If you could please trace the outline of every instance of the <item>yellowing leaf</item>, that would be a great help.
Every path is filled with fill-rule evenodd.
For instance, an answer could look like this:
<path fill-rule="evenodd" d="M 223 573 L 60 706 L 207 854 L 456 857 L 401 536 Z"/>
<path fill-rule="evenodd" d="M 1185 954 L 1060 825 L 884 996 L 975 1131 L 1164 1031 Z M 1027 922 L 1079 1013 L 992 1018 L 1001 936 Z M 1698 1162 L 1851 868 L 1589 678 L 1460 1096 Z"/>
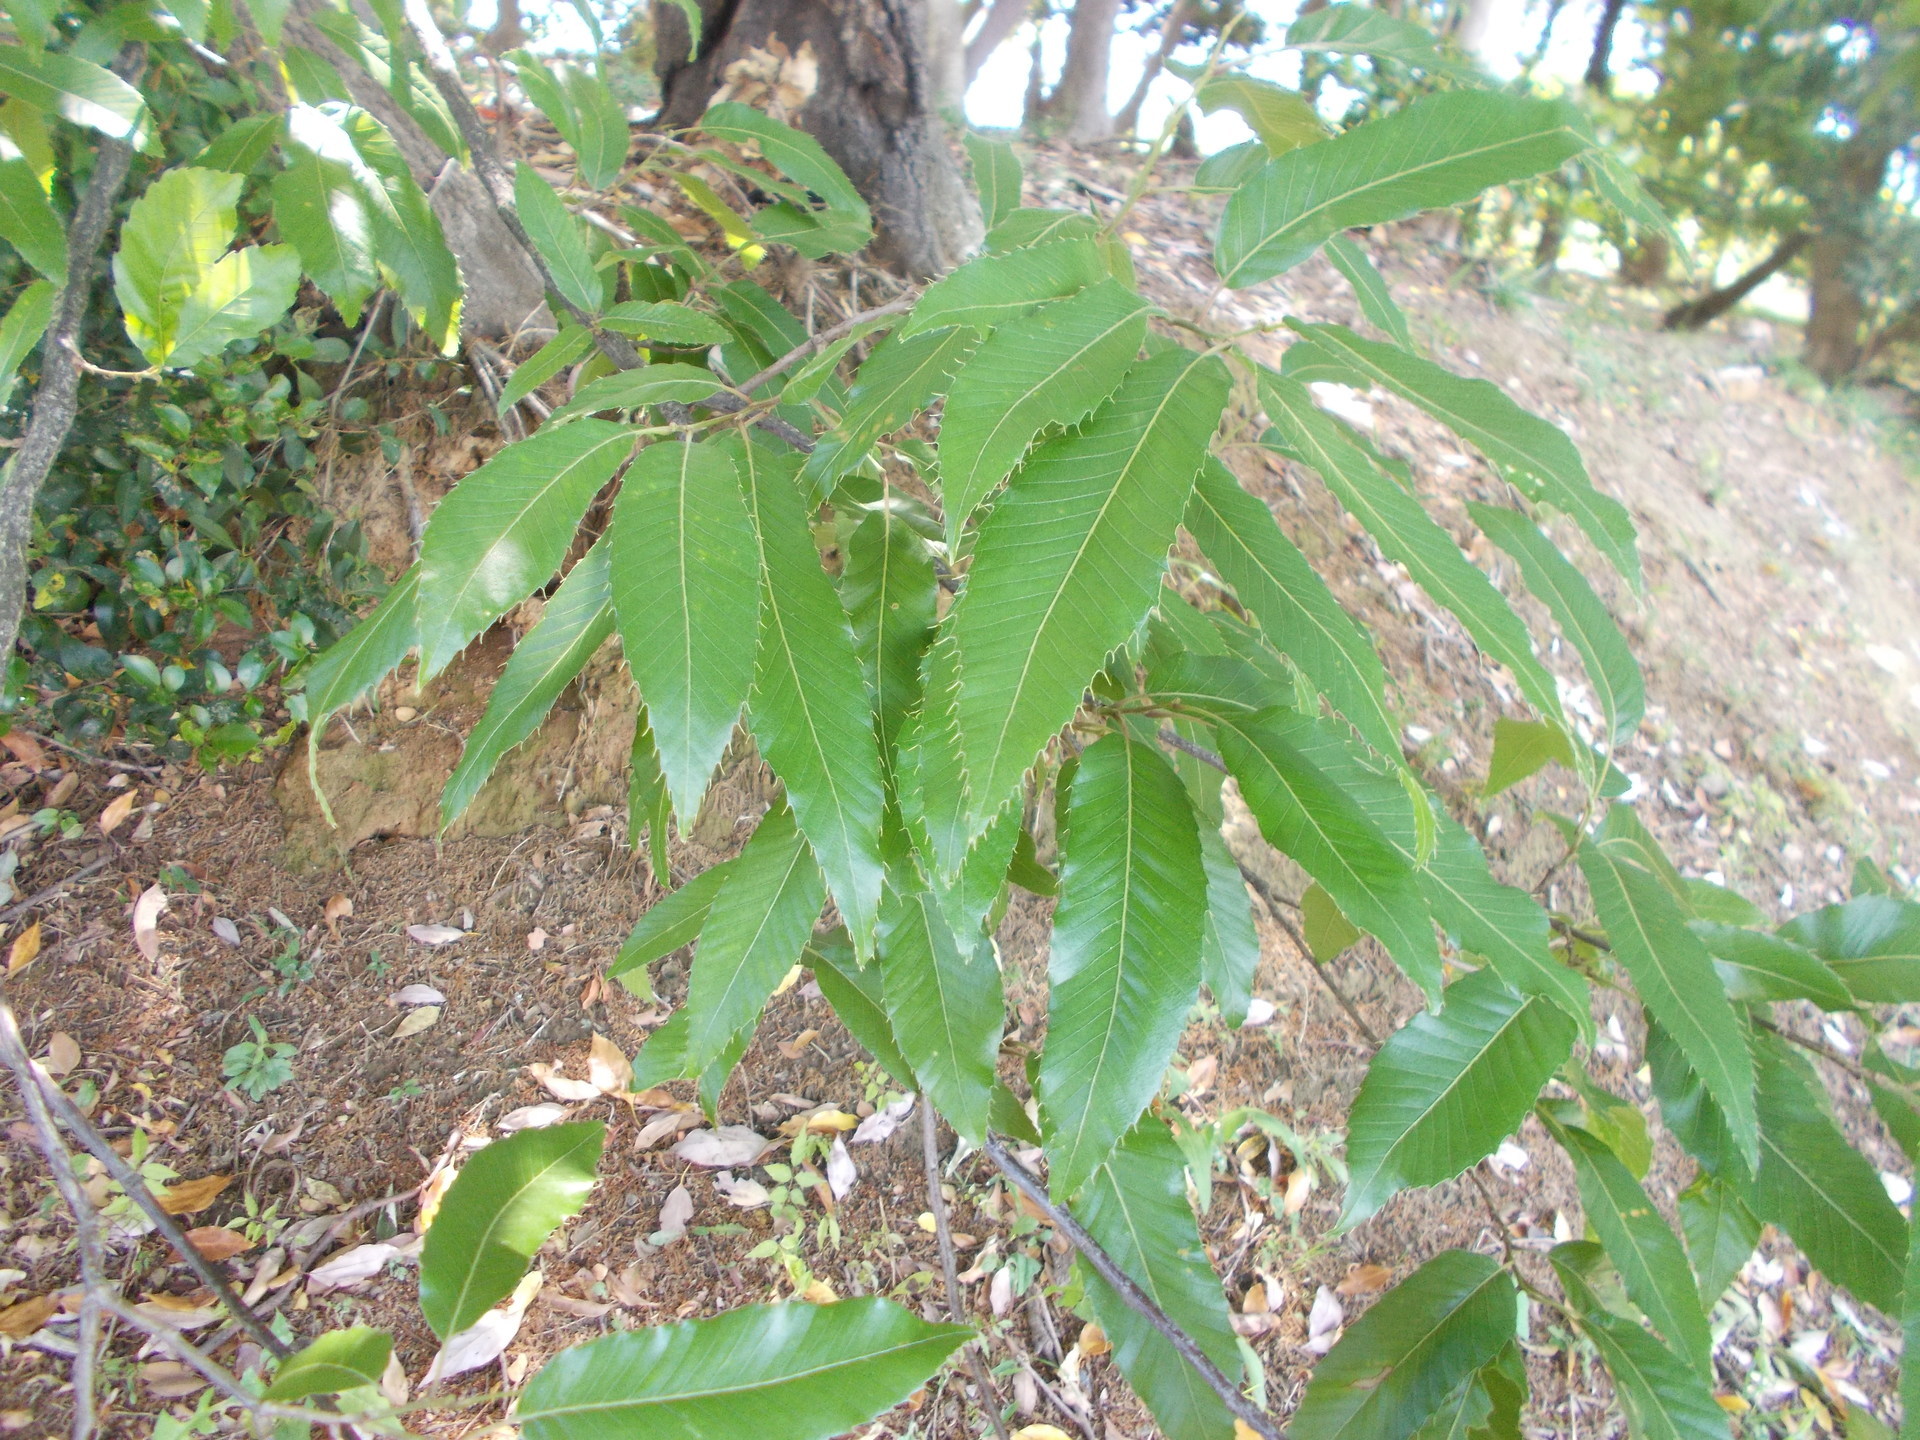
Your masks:
<path fill-rule="evenodd" d="M 156 1197 L 162 1210 L 169 1215 L 187 1214 L 205 1208 L 231 1184 L 233 1177 L 229 1175 L 209 1175 L 195 1180 L 185 1181 L 160 1191 Z"/>
<path fill-rule="evenodd" d="M 207 1226 L 192 1229 L 186 1232 L 186 1238 L 196 1252 L 208 1260 L 221 1261 L 251 1249 L 253 1244 L 240 1232 L 223 1227 Z"/>
<path fill-rule="evenodd" d="M 58 1299 L 52 1295 L 40 1295 L 22 1300 L 0 1311 L 0 1333 L 14 1340 L 23 1340 L 38 1331 L 46 1321 L 60 1309 Z"/>
<path fill-rule="evenodd" d="M 80 1048 L 70 1035 L 64 1032 L 54 1032 L 50 1038 L 44 1066 L 48 1073 L 56 1079 L 64 1077 L 79 1065 L 82 1057 Z"/>
<path fill-rule="evenodd" d="M 624 1093 L 630 1089 L 633 1073 L 630 1060 L 619 1047 L 606 1037 L 596 1032 L 592 1037 L 588 1061 L 588 1079 L 598 1092 L 609 1094 Z"/>
<path fill-rule="evenodd" d="M 7 972 L 10 976 L 29 966 L 41 951 L 41 923 L 36 921 L 13 940 L 9 950 Z"/>
<path fill-rule="evenodd" d="M 111 835 L 128 817 L 137 799 L 137 792 L 130 788 L 110 802 L 102 811 L 98 819 L 99 828 L 102 834 Z"/>
<path fill-rule="evenodd" d="M 442 1010 L 440 1006 L 423 1006 L 409 1011 L 395 1031 L 395 1038 L 405 1038 L 419 1033 L 435 1025 L 441 1016 Z"/>

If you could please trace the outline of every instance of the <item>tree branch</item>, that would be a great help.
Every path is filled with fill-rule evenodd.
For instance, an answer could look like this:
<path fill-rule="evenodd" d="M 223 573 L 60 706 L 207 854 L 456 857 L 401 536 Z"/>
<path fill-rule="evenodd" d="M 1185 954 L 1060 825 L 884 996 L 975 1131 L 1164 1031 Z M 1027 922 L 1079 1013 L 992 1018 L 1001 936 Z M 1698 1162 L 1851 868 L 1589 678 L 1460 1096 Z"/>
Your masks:
<path fill-rule="evenodd" d="M 929 1207 L 934 1217 L 950 1317 L 954 1324 L 966 1324 L 945 1198 L 940 1186 L 937 1135 L 937 1118 L 929 1098 L 921 1096 L 923 1153 L 929 1196 Z M 979 1393 L 981 1407 L 986 1414 L 998 1440 L 1010 1440 L 1001 1412 L 1002 1401 L 983 1360 L 980 1341 L 974 1339 L 965 1346 L 965 1363 Z"/>
<path fill-rule="evenodd" d="M 1248 1399 L 1186 1332 L 1173 1322 L 1146 1292 L 1106 1253 L 1096 1240 L 1063 1208 L 1053 1203 L 1041 1181 L 1012 1156 L 996 1136 L 988 1135 L 983 1152 L 1018 1191 L 1075 1247 L 1092 1269 L 1188 1363 L 1233 1415 L 1265 1440 L 1286 1440 L 1286 1432 Z"/>
<path fill-rule="evenodd" d="M 36 499 L 70 432 L 75 417 L 81 364 L 75 345 L 85 320 L 93 265 L 111 219 L 114 203 L 129 173 L 133 152 L 125 143 L 103 137 L 98 140 L 94 170 L 76 206 L 67 234 L 68 273 L 55 303 L 53 321 L 43 341 L 41 378 L 28 427 L 0 482 L 0 662 L 11 657 L 18 634 L 26 581 L 26 556 Z M 139 44 L 124 45 L 112 68 L 121 79 L 135 80 L 144 67 L 145 49 Z"/>
<path fill-rule="evenodd" d="M 58 1086 L 45 1079 L 28 1054 L 10 1004 L 0 994 L 0 1059 L 13 1074 L 24 1099 L 33 1093 L 42 1096 L 62 1125 L 99 1161 L 132 1202 L 152 1221 L 157 1232 L 175 1247 L 194 1274 L 205 1284 L 255 1341 L 273 1355 L 283 1357 L 291 1353 L 290 1348 L 247 1306 L 218 1268 L 195 1249 L 174 1217 L 165 1211 L 139 1174 L 112 1148 Z"/>

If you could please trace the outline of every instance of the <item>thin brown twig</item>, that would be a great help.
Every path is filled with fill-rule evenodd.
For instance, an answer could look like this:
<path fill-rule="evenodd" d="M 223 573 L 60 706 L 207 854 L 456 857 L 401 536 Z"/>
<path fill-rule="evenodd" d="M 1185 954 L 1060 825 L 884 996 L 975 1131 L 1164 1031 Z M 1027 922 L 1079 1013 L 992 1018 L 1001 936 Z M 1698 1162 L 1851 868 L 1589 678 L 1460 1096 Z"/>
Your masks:
<path fill-rule="evenodd" d="M 1271 919 L 1287 936 L 1314 975 L 1367 1041 L 1377 1049 L 1382 1040 L 1315 957 L 1303 934 L 1281 911 L 1279 899 L 1271 891 L 1264 880 L 1242 863 L 1238 867 L 1245 882 L 1251 886 L 1262 900 Z"/>
<path fill-rule="evenodd" d="M 275 1356 L 284 1357 L 292 1351 L 241 1299 L 222 1272 L 195 1249 L 174 1217 L 165 1211 L 140 1175 L 108 1143 L 59 1087 L 51 1082 L 30 1060 L 10 1004 L 0 995 L 0 1054 L 23 1090 L 34 1085 L 63 1125 L 106 1169 L 130 1200 L 148 1216 L 161 1236 L 174 1246 L 193 1273 L 261 1346 Z"/>
<path fill-rule="evenodd" d="M 8 923 L 49 901 L 63 896 L 67 889 L 102 869 L 110 863 L 114 856 L 107 855 L 98 858 L 74 873 L 0 912 L 0 924 Z"/>
<path fill-rule="evenodd" d="M 966 1324 L 945 1197 L 940 1186 L 937 1135 L 937 1118 L 930 1100 L 924 1094 L 921 1099 L 923 1150 L 930 1209 L 934 1217 L 950 1318 L 956 1324 Z M 1002 1401 L 984 1362 L 980 1342 L 968 1342 L 964 1352 L 966 1365 L 979 1393 L 981 1408 L 986 1414 L 998 1440 L 1010 1440 L 1002 1415 Z"/>
<path fill-rule="evenodd" d="M 740 395 L 749 395 L 762 384 L 784 373 L 792 367 L 866 323 L 910 310 L 920 297 L 917 290 L 902 295 L 887 303 L 855 314 L 823 331 L 817 333 L 736 387 Z"/>
<path fill-rule="evenodd" d="M 57 1190 L 73 1215 L 83 1281 L 81 1314 L 72 1374 L 74 1402 L 73 1434 L 76 1440 L 90 1440 L 95 1428 L 95 1374 L 100 1338 L 100 1294 L 106 1290 L 105 1250 L 99 1234 L 98 1217 L 75 1175 L 71 1153 L 62 1139 L 31 1061 L 20 1040 L 9 1008 L 0 1029 L 0 1058 L 12 1073 Z"/>
<path fill-rule="evenodd" d="M 1286 1440 L 1286 1433 L 1263 1410 L 1251 1402 L 1182 1328 L 1172 1321 L 1156 1303 L 1067 1211 L 1053 1202 L 1041 1181 L 1012 1156 L 997 1137 L 988 1135 L 983 1152 L 1018 1191 L 1074 1246 L 1091 1268 L 1187 1362 L 1232 1414 L 1265 1440 Z"/>

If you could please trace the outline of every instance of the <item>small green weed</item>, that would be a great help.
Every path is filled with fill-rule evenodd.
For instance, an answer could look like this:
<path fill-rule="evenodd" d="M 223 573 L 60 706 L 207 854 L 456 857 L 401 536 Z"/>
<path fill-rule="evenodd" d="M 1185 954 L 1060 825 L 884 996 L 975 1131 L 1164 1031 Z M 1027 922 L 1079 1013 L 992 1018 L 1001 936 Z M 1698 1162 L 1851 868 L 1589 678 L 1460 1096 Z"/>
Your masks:
<path fill-rule="evenodd" d="M 254 1036 L 229 1048 L 223 1056 L 223 1071 L 229 1087 L 256 1101 L 293 1080 L 293 1044 L 269 1041 L 267 1032 L 257 1018 L 249 1017 L 248 1022 Z"/>

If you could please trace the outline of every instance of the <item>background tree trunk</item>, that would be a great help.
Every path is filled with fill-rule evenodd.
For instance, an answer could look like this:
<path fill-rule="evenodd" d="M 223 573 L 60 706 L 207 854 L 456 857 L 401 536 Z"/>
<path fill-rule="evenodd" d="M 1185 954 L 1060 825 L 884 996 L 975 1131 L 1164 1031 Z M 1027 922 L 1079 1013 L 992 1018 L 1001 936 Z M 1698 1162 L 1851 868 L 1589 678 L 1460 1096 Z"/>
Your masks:
<path fill-rule="evenodd" d="M 1811 232 L 1799 229 L 1782 239 L 1765 259 L 1731 283 L 1669 310 L 1663 318 L 1661 328 L 1667 330 L 1697 330 L 1729 311 L 1755 289 L 1794 260 L 1813 240 Z"/>
<path fill-rule="evenodd" d="M 1032 0 L 993 0 L 985 17 L 972 39 L 966 43 L 964 65 L 964 82 L 970 85 L 988 59 L 1013 33 L 1030 12 Z"/>
<path fill-rule="evenodd" d="M 724 83 L 727 65 L 776 39 L 793 52 L 810 45 L 818 66 L 818 89 L 793 118 L 840 164 L 874 209 L 878 232 L 876 251 L 883 260 L 914 276 L 930 276 L 951 268 L 977 244 L 983 232 L 978 205 L 963 178 L 939 120 L 933 68 L 928 58 L 927 0 L 700 0 L 705 19 L 699 52 L 689 58 L 686 22 L 674 6 L 660 5 L 658 72 L 663 96 L 660 124 L 677 127 L 695 123 Z"/>
<path fill-rule="evenodd" d="M 1111 48 L 1121 0 L 1076 0 L 1073 11 L 1066 59 L 1061 78 L 1049 105 L 1049 112 L 1060 121 L 1062 137 L 1071 143 L 1096 143 L 1113 135 L 1113 120 L 1108 108 Z"/>
<path fill-rule="evenodd" d="M 1586 86 L 1602 95 L 1610 93 L 1610 59 L 1615 31 L 1624 10 L 1625 0 L 1607 0 L 1598 24 L 1584 79 Z"/>
<path fill-rule="evenodd" d="M 1467 54 L 1478 57 L 1490 44 L 1494 11 L 1494 0 L 1467 0 L 1456 36 L 1459 45 Z"/>
<path fill-rule="evenodd" d="M 1141 77 L 1132 94 L 1114 120 L 1114 131 L 1124 139 L 1132 139 L 1136 134 L 1143 105 L 1151 86 L 1182 39 L 1195 6 L 1195 0 L 1175 0 L 1164 20 L 1158 48 L 1148 59 Z"/>
<path fill-rule="evenodd" d="M 1809 250 L 1810 308 L 1805 335 L 1804 361 L 1825 383 L 1835 384 L 1852 374 L 1863 356 L 1861 332 L 1865 309 L 1856 285 L 1847 272 L 1854 255 L 1854 236 L 1846 232 L 1824 233 L 1814 239 Z"/>

